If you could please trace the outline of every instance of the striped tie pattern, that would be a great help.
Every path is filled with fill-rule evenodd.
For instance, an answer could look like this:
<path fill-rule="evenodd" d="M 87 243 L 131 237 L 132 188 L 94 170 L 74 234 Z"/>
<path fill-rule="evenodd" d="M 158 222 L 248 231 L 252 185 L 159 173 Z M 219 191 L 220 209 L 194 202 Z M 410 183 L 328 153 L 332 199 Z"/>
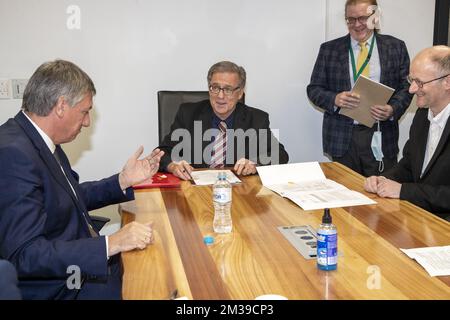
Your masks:
<path fill-rule="evenodd" d="M 210 168 L 223 168 L 225 164 L 226 152 L 226 147 L 227 139 L 226 134 L 227 126 L 225 122 L 221 121 L 218 126 L 220 131 L 218 135 L 216 137 L 213 148 L 212 153 Z"/>

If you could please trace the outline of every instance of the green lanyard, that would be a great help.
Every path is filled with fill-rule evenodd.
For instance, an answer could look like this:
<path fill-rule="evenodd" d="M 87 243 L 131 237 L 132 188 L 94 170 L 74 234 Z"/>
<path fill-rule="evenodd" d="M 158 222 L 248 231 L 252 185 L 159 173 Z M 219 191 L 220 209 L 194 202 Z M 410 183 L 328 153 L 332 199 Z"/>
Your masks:
<path fill-rule="evenodd" d="M 351 57 L 352 67 L 354 80 L 356 83 L 356 81 L 363 71 L 369 62 L 371 58 L 374 46 L 375 34 L 374 34 L 372 39 L 368 56 L 358 72 L 356 71 L 356 67 L 354 55 L 351 45 L 349 49 L 349 50 Z"/>

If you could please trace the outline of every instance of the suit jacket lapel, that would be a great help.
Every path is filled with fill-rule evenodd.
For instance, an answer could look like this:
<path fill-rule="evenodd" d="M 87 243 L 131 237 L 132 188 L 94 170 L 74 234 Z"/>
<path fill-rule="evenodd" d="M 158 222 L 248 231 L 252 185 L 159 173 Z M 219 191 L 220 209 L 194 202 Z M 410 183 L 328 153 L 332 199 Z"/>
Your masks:
<path fill-rule="evenodd" d="M 386 75 L 386 70 L 388 70 L 387 63 L 388 63 L 387 54 L 387 49 L 382 37 L 380 37 L 376 32 L 375 34 L 376 43 L 377 47 L 379 56 L 381 73 L 380 78 L 380 83 L 385 83 L 386 78 L 387 74 Z"/>
<path fill-rule="evenodd" d="M 350 60 L 349 52 L 351 45 L 350 35 L 347 35 L 339 45 L 337 48 L 338 54 L 341 60 L 340 62 L 341 68 L 342 79 L 345 79 L 346 83 L 345 87 L 349 89 L 346 90 L 351 90 L 351 82 L 350 77 L 354 77 L 353 76 L 350 72 L 349 67 L 349 58 Z"/>
<path fill-rule="evenodd" d="M 247 118 L 248 113 L 245 105 L 239 102 L 238 102 L 234 111 L 233 120 L 233 130 L 240 129 L 245 131 L 249 129 L 249 124 Z M 238 145 L 240 145 L 237 140 L 237 136 L 234 136 L 232 145 L 230 142 L 227 145 L 227 157 L 229 157 L 229 152 L 234 152 L 232 153 L 233 165 L 241 157 L 245 156 L 247 159 L 248 155 L 247 153 L 248 147 L 248 143 L 249 142 L 245 141 L 244 150 L 238 150 Z M 259 146 L 256 147 L 259 148 Z"/>
<path fill-rule="evenodd" d="M 65 153 L 59 144 L 54 151 L 58 153 L 61 163 L 61 165 L 66 174 L 66 176 L 73 188 L 76 194 L 76 198 L 75 198 L 71 188 L 71 196 L 74 202 L 77 206 L 81 215 L 85 218 L 90 226 L 93 226 L 93 223 L 88 212 L 88 210 L 81 195 L 78 181 L 76 181 L 72 174 L 72 170 L 68 159 Z M 89 233 L 89 225 L 88 228 Z"/>
<path fill-rule="evenodd" d="M 238 102 L 234 111 L 233 125 L 233 129 L 243 129 L 244 131 L 248 129 L 247 127 L 246 118 L 245 106 L 242 104 Z"/>
<path fill-rule="evenodd" d="M 199 118 L 201 122 L 202 126 L 202 138 L 201 136 L 202 142 L 202 153 L 208 145 L 211 144 L 211 140 L 204 141 L 206 140 L 203 139 L 206 131 L 212 128 L 212 122 L 213 112 L 212 107 L 209 101 L 210 100 L 207 100 L 204 105 L 200 113 L 200 117 Z M 205 154 L 206 158 L 202 156 L 202 161 L 205 165 L 207 161 L 210 161 L 211 154 L 206 155 Z M 196 140 L 199 137 L 195 137 Z M 195 143 L 194 140 L 193 143 Z"/>
<path fill-rule="evenodd" d="M 204 132 L 207 130 L 212 128 L 212 122 L 213 110 L 211 105 L 210 104 L 209 99 L 204 105 L 201 112 L 200 113 L 200 119 L 202 122 L 202 131 Z"/>
<path fill-rule="evenodd" d="M 72 198 L 77 205 L 80 210 L 87 213 L 87 209 L 81 196 L 80 190 L 79 189 L 79 185 L 78 181 L 75 180 L 72 174 L 72 170 L 70 164 L 66 155 L 61 146 L 57 145 L 55 150 L 58 154 L 61 162 L 61 166 L 62 166 L 67 178 L 66 183 L 68 179 L 73 188 L 74 189 L 72 190 L 69 185 L 70 191 L 70 193 Z M 76 194 L 76 198 L 73 193 L 74 190 Z"/>
<path fill-rule="evenodd" d="M 422 178 L 423 178 L 434 164 L 435 163 L 437 158 L 443 150 L 445 145 L 446 145 L 450 135 L 450 123 L 449 118 L 447 121 L 446 125 L 440 139 L 435 151 L 433 155 L 423 173 Z M 427 130 L 426 132 L 428 133 L 429 123 L 429 121 L 427 121 Z M 423 135 L 427 140 L 428 134 L 425 135 Z M 426 145 L 427 141 L 426 139 L 424 145 Z M 422 162 L 423 164 L 423 160 L 422 158 Z M 425 152 L 424 150 L 423 155 Z"/>
<path fill-rule="evenodd" d="M 415 162 L 416 167 L 412 169 L 415 181 L 419 181 L 421 176 L 422 169 L 425 157 L 426 148 L 428 136 L 428 132 L 430 124 L 425 114 L 425 116 L 422 122 L 423 122 L 419 127 L 420 133 L 418 133 L 417 152 L 418 157 L 417 158 L 417 162 Z"/>

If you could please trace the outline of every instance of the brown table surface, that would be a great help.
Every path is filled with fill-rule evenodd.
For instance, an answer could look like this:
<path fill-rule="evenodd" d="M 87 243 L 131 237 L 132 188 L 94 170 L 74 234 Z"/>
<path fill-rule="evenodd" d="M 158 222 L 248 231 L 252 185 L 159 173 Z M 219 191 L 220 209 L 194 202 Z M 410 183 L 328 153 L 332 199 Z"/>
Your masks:
<path fill-rule="evenodd" d="M 262 186 L 258 176 L 240 177 L 243 183 L 233 186 L 233 201 L 232 205 L 233 233 L 224 235 L 214 234 L 212 227 L 213 215 L 212 190 L 210 186 L 196 186 L 184 181 L 179 188 L 137 190 L 135 200 L 120 205 L 123 225 L 132 221 L 154 222 L 155 243 L 143 250 L 122 253 L 124 268 L 123 299 L 167 299 L 176 288 L 179 296 L 184 296 L 190 299 L 252 299 L 263 294 L 276 294 L 292 299 L 450 299 L 450 277 L 430 277 L 422 267 L 399 250 L 403 248 L 450 245 L 450 223 L 443 220 L 405 201 L 379 198 L 363 191 L 363 177 L 338 163 L 323 163 L 321 166 L 327 178 L 334 180 L 351 189 L 365 194 L 377 201 L 377 205 L 371 205 L 332 209 L 333 222 L 338 229 L 338 270 L 329 272 L 318 270 L 315 260 L 305 260 L 279 231 L 277 226 L 309 225 L 316 229 L 320 223 L 323 210 L 305 211 L 290 201 L 279 196 Z M 215 244 L 207 246 L 202 242 L 205 235 L 214 235 Z"/>

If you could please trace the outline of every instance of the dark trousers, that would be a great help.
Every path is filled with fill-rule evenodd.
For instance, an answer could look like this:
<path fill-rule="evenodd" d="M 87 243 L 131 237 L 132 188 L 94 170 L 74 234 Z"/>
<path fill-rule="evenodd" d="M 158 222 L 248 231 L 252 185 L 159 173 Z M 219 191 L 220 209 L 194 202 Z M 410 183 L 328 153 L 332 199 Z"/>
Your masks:
<path fill-rule="evenodd" d="M 122 277 L 123 271 L 121 263 L 120 254 L 110 257 L 108 264 L 108 277 L 105 279 L 86 279 L 83 284 L 81 289 L 78 294 L 77 300 L 118 300 L 122 299 Z"/>
<path fill-rule="evenodd" d="M 375 176 L 382 175 L 382 173 L 388 170 L 396 164 L 397 164 L 397 157 L 389 158 L 385 157 L 383 158 L 384 168 L 380 173 L 380 162 L 377 161 L 373 155 L 371 147 L 371 143 L 374 130 L 362 125 L 354 125 L 351 144 L 345 155 L 341 157 L 333 157 L 333 161 L 338 162 L 367 177 L 375 175 Z"/>

